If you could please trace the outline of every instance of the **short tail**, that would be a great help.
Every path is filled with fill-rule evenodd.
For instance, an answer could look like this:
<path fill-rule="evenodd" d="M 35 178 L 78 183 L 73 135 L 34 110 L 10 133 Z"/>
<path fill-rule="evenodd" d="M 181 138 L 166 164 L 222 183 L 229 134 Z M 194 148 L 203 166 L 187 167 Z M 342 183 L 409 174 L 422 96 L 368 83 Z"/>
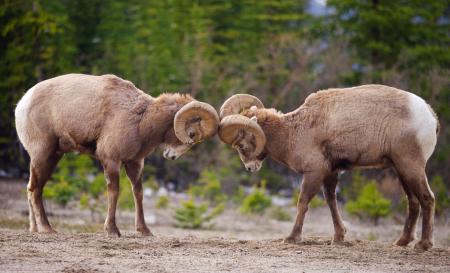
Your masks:
<path fill-rule="evenodd" d="M 440 129 L 440 125 L 439 120 L 436 115 L 437 126 L 436 131 L 436 135 L 439 135 Z"/>

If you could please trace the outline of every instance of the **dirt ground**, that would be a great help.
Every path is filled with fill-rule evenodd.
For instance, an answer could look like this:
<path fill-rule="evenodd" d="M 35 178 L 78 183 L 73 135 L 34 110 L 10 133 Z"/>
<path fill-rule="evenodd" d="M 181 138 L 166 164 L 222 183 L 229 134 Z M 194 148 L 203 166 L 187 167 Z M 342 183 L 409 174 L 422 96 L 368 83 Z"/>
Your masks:
<path fill-rule="evenodd" d="M 297 244 L 284 244 L 281 239 L 288 234 L 293 223 L 274 220 L 266 216 L 251 217 L 242 215 L 230 207 L 215 221 L 215 227 L 207 230 L 190 230 L 180 229 L 173 226 L 171 209 L 159 210 L 154 209 L 151 199 L 145 201 L 146 218 L 155 237 L 139 237 L 133 230 L 133 212 L 119 211 L 117 222 L 123 236 L 119 238 L 107 237 L 102 231 L 102 222 L 92 221 L 89 213 L 75 208 L 63 209 L 47 203 L 51 223 L 60 232 L 56 235 L 30 234 L 27 230 L 28 223 L 26 198 L 22 191 L 26 186 L 22 183 L 0 182 L 0 272 L 331 272 L 450 272 L 450 229 L 445 220 L 438 223 L 435 230 L 435 248 L 426 252 L 416 251 L 411 247 L 402 247 L 392 246 L 391 242 L 401 233 L 402 225 L 392 220 L 384 220 L 376 227 L 369 223 L 360 222 L 344 214 L 348 231 L 346 245 L 331 245 L 333 229 L 329 212 L 326 207 L 310 210 L 305 221 L 304 234 L 304 242 Z M 291 213 L 296 213 L 293 207 Z"/>

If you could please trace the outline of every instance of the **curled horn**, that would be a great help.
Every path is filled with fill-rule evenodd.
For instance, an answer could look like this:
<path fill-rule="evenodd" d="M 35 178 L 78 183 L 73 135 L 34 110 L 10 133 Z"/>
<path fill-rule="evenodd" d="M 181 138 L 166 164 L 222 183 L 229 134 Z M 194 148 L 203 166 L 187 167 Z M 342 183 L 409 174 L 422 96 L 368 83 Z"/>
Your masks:
<path fill-rule="evenodd" d="M 238 114 L 233 114 L 225 117 L 221 120 L 219 128 L 219 136 L 222 141 L 228 144 L 232 145 L 238 139 L 240 131 L 243 130 L 251 134 L 255 137 L 256 142 L 256 146 L 254 152 L 255 156 L 260 154 L 263 150 L 265 146 L 266 140 L 265 134 L 262 129 L 255 120 L 249 118 Z"/>
<path fill-rule="evenodd" d="M 219 122 L 219 118 L 215 109 L 209 104 L 197 101 L 192 101 L 182 107 L 176 114 L 174 120 L 174 130 L 177 137 L 180 141 L 186 144 L 192 144 L 203 140 L 215 135 L 218 129 Z M 191 139 L 188 135 L 186 131 L 187 123 L 191 121 L 196 118 L 200 119 L 201 124 L 203 133 L 200 139 Z"/>
<path fill-rule="evenodd" d="M 232 96 L 225 101 L 221 107 L 220 112 L 220 119 L 222 119 L 227 116 L 240 113 L 244 110 L 249 108 L 253 106 L 255 106 L 258 108 L 264 108 L 264 106 L 262 102 L 256 97 L 251 95 L 245 94 L 237 94 Z"/>

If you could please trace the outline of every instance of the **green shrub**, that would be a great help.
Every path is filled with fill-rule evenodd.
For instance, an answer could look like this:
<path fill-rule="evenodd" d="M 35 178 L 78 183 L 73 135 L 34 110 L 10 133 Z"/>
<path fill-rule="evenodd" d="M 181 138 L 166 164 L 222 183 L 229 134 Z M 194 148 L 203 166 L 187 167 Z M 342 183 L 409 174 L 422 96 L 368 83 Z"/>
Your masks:
<path fill-rule="evenodd" d="M 292 217 L 290 213 L 283 208 L 279 206 L 274 206 L 276 207 L 273 207 L 270 213 L 270 217 L 273 219 L 280 221 L 291 221 L 292 219 Z"/>
<path fill-rule="evenodd" d="M 168 207 L 169 205 L 170 200 L 169 197 L 165 195 L 162 195 L 158 197 L 155 203 L 155 207 L 160 209 L 164 209 Z"/>
<path fill-rule="evenodd" d="M 388 216 L 390 213 L 390 208 L 391 204 L 390 200 L 383 198 L 381 194 L 378 190 L 375 181 L 372 181 L 365 185 L 356 200 L 357 201 L 349 201 L 345 206 L 346 210 L 350 213 L 355 215 L 361 218 L 364 217 L 368 217 L 373 220 L 375 225 L 378 225 L 379 218 Z"/>
<path fill-rule="evenodd" d="M 101 196 L 106 194 L 106 182 L 103 173 L 98 173 L 94 178 L 89 184 L 88 188 L 88 192 L 91 197 L 95 199 L 97 199 Z"/>
<path fill-rule="evenodd" d="M 223 194 L 219 177 L 215 172 L 206 169 L 201 172 L 198 185 L 194 185 L 189 188 L 189 192 L 191 196 L 199 197 L 217 204 L 223 202 L 226 198 L 225 194 Z"/>
<path fill-rule="evenodd" d="M 342 189 L 342 195 L 346 201 L 351 200 L 353 200 L 357 199 L 364 186 L 369 183 L 369 180 L 363 176 L 359 170 L 355 170 L 352 175 L 352 179 L 351 184 L 348 185 Z"/>
<path fill-rule="evenodd" d="M 56 203 L 65 207 L 68 203 L 70 201 L 74 198 L 77 192 L 77 189 L 66 180 L 65 181 L 64 177 L 60 177 L 60 181 L 53 182 L 53 181 L 46 186 L 43 191 L 43 195 L 45 199 L 46 198 L 53 200 Z"/>
<path fill-rule="evenodd" d="M 399 199 L 395 201 L 397 202 L 392 202 L 392 209 L 393 213 L 402 215 L 403 216 L 405 215 L 405 211 L 407 211 L 408 205 L 408 200 L 405 194 L 404 194 L 399 197 Z"/>
<path fill-rule="evenodd" d="M 101 217 L 101 213 L 105 208 L 105 202 L 100 198 L 106 195 L 105 179 L 103 173 L 98 173 L 100 174 L 96 175 L 92 181 L 88 183 L 88 186 L 87 190 L 82 192 L 79 201 L 80 207 L 84 209 L 88 209 L 90 211 L 92 220 L 95 222 L 97 214 L 99 220 Z"/>
<path fill-rule="evenodd" d="M 209 208 L 209 203 L 202 203 L 197 205 L 193 199 L 190 199 L 181 203 L 181 207 L 176 209 L 174 217 L 176 221 L 176 226 L 183 228 L 196 229 L 202 228 L 204 224 L 210 221 L 221 213 L 222 213 L 225 207 L 223 203 L 220 204 L 215 207 Z"/>
<path fill-rule="evenodd" d="M 317 208 L 325 205 L 326 204 L 325 200 L 324 200 L 316 195 L 310 202 L 309 205 L 309 207 L 315 209 L 313 208 Z"/>
<path fill-rule="evenodd" d="M 445 214 L 446 210 L 450 208 L 450 201 L 449 192 L 441 176 L 437 175 L 435 176 L 434 176 L 430 183 L 430 186 L 435 196 L 435 210 L 436 216 L 440 217 L 441 216 Z"/>
<path fill-rule="evenodd" d="M 90 199 L 88 194 L 86 193 L 85 193 L 81 195 L 79 201 L 81 208 L 85 209 L 89 209 L 90 205 Z"/>
<path fill-rule="evenodd" d="M 134 207 L 134 197 L 131 184 L 124 171 L 121 171 L 119 185 L 120 183 L 120 190 L 119 194 L 118 203 L 119 207 L 126 210 L 132 210 Z"/>
<path fill-rule="evenodd" d="M 154 176 L 149 176 L 149 178 L 142 184 L 148 187 L 154 191 L 156 192 L 159 188 L 159 185 Z"/>
<path fill-rule="evenodd" d="M 298 189 L 294 189 L 293 194 L 292 192 L 292 197 L 291 202 L 292 200 L 292 205 L 296 206 L 298 202 L 300 191 Z"/>
<path fill-rule="evenodd" d="M 366 237 L 368 239 L 366 240 L 373 241 L 377 241 L 378 239 L 378 235 L 376 233 L 370 232 L 369 232 Z"/>
<path fill-rule="evenodd" d="M 310 208 L 317 208 L 325 205 L 326 204 L 325 200 L 324 200 L 316 195 L 310 202 L 309 205 Z M 292 204 L 297 206 L 299 195 L 300 194 L 298 190 L 294 190 L 292 197 Z"/>
<path fill-rule="evenodd" d="M 245 198 L 245 192 L 243 187 L 242 186 L 238 186 L 236 190 L 232 196 L 231 198 L 234 204 L 239 205 L 241 205 L 243 201 Z"/>
<path fill-rule="evenodd" d="M 65 206 L 72 200 L 80 196 L 85 192 L 89 192 L 89 181 L 87 177 L 98 171 L 95 167 L 90 157 L 86 155 L 76 155 L 72 153 L 68 153 L 62 158 L 58 164 L 58 168 L 53 174 L 51 180 L 45 188 L 43 193 L 44 197 L 51 200 L 60 205 Z"/>
<path fill-rule="evenodd" d="M 263 181 L 263 185 L 262 188 L 255 188 L 253 192 L 250 194 L 244 199 L 240 208 L 241 213 L 252 214 L 262 214 L 267 208 L 271 206 L 271 198 L 265 194 L 265 185 Z"/>
<path fill-rule="evenodd" d="M 79 201 L 80 207 L 83 209 L 88 209 L 90 212 L 92 222 L 96 222 L 102 219 L 102 213 L 105 209 L 105 202 L 102 200 L 96 199 L 92 199 L 90 195 L 88 193 L 84 193 L 80 196 Z"/>
<path fill-rule="evenodd" d="M 53 173 L 53 177 L 57 178 L 62 177 L 86 178 L 89 175 L 98 173 L 99 171 L 94 165 L 93 160 L 88 155 L 82 154 L 78 155 L 73 153 L 69 153 L 64 155 L 62 159 L 58 163 L 56 172 Z M 84 183 L 80 183 L 79 187 L 83 187 Z"/>
<path fill-rule="evenodd" d="M 51 181 L 48 186 L 44 188 L 44 196 L 55 201 L 55 202 L 64 206 L 73 199 L 78 199 L 81 207 L 90 210 L 92 214 L 99 212 L 104 208 L 104 201 L 98 199 L 106 193 L 106 182 L 103 174 L 94 164 L 93 160 L 87 155 L 78 155 L 70 153 L 65 155 L 59 163 L 56 171 L 53 176 Z M 130 209 L 134 208 L 134 198 L 131 185 L 124 171 L 120 172 L 120 190 L 118 204 L 121 209 Z M 146 183 L 151 186 L 155 186 L 155 181 L 151 177 Z"/>

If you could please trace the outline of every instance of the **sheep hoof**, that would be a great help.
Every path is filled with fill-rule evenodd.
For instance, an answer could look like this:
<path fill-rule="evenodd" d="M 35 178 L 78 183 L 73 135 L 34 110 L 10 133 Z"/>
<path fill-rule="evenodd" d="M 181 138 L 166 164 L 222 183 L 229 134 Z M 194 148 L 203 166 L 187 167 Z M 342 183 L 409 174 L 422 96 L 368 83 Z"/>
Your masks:
<path fill-rule="evenodd" d="M 139 227 L 141 228 L 137 228 L 137 232 L 140 233 L 141 236 L 153 236 L 152 232 L 150 231 L 148 227 Z"/>
<path fill-rule="evenodd" d="M 57 231 L 50 227 L 44 227 L 40 229 L 38 229 L 39 234 L 40 233 L 51 234 L 56 234 L 57 232 Z"/>
<path fill-rule="evenodd" d="M 110 225 L 112 226 L 106 226 L 105 229 L 109 237 L 121 237 L 121 234 L 119 230 L 114 224 L 114 226 Z"/>
<path fill-rule="evenodd" d="M 117 238 L 121 237 L 121 233 L 117 230 L 116 232 L 108 231 L 107 232 L 108 236 L 111 237 L 117 237 Z"/>
<path fill-rule="evenodd" d="M 419 242 L 415 244 L 414 249 L 419 250 L 425 251 L 430 249 L 431 247 L 432 249 L 433 243 L 431 241 L 427 240 L 420 240 Z"/>
<path fill-rule="evenodd" d="M 415 239 L 413 237 L 401 236 L 400 238 L 396 240 L 394 244 L 398 246 L 406 246 Z"/>
<path fill-rule="evenodd" d="M 334 237 L 332 241 L 332 244 L 335 245 L 343 245 L 347 246 L 347 244 L 344 240 L 344 237 Z"/>
<path fill-rule="evenodd" d="M 285 238 L 283 242 L 287 244 L 295 244 L 301 241 L 301 239 L 298 239 L 294 237 L 290 236 L 289 236 Z"/>

